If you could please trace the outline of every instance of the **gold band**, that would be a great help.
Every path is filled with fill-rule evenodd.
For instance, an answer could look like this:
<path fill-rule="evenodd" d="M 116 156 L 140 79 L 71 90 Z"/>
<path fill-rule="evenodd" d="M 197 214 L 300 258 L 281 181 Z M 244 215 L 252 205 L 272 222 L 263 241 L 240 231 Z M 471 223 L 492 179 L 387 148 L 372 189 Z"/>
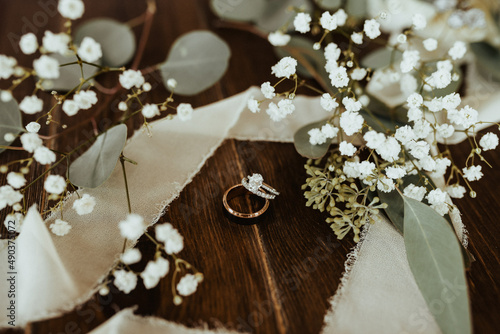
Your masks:
<path fill-rule="evenodd" d="M 250 213 L 242 213 L 235 210 L 229 206 L 229 201 L 237 197 L 243 196 L 250 192 L 241 184 L 237 184 L 226 190 L 223 197 L 223 204 L 228 213 L 238 218 L 250 219 L 258 217 L 264 213 L 268 209 L 269 205 L 269 200 L 265 198 L 265 203 L 263 207 L 256 212 Z"/>

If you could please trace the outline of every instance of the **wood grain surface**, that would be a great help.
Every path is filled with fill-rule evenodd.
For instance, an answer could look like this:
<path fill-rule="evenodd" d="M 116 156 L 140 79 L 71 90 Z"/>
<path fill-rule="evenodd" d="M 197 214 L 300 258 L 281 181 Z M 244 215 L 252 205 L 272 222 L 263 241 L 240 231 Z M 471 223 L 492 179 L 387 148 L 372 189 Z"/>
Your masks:
<path fill-rule="evenodd" d="M 324 219 L 325 215 L 306 207 L 300 186 L 305 182 L 304 160 L 296 153 L 292 144 L 227 140 L 207 162 L 201 171 L 170 206 L 160 222 L 171 222 L 184 235 L 185 249 L 181 255 L 202 271 L 206 278 L 196 294 L 187 298 L 181 306 L 173 306 L 169 274 L 155 289 L 147 290 L 141 284 L 128 296 L 113 289 L 105 298 L 97 295 L 78 309 L 57 318 L 28 324 L 25 333 L 85 333 L 102 323 L 118 311 L 133 305 L 138 305 L 137 313 L 156 316 L 191 326 L 206 323 L 211 328 L 222 326 L 255 333 L 318 333 L 329 305 L 328 301 L 337 288 L 348 252 L 354 244 L 350 238 L 338 242 Z M 196 107 L 228 97 L 270 79 L 270 68 L 277 60 L 266 40 L 245 31 L 223 28 L 204 0 L 158 0 L 158 8 L 140 68 L 156 65 L 164 60 L 172 43 L 182 34 L 197 29 L 211 29 L 230 45 L 232 56 L 228 71 L 218 84 L 194 97 L 176 97 L 176 102 L 190 102 Z M 495 168 L 483 168 L 485 177 L 475 184 L 477 199 L 467 197 L 457 202 L 470 235 L 469 250 L 476 259 L 468 275 L 475 333 L 497 333 L 500 326 L 500 266 L 499 235 L 500 197 L 498 193 L 500 157 L 497 152 L 486 152 L 485 156 Z M 41 39 L 45 30 L 59 31 L 63 24 L 62 18 L 54 12 L 55 0 L 10 1 L 0 0 L 0 54 L 15 55 L 21 64 L 29 65 L 31 58 L 16 52 L 11 40 L 31 30 Z M 232 223 L 223 214 L 221 198 L 224 191 L 251 172 L 259 172 L 282 193 L 272 204 L 263 221 L 255 225 L 243 226 Z M 94 112 L 97 128 L 104 129 L 120 116 L 115 107 L 123 96 L 122 91 L 108 98 L 101 94 L 99 107 L 70 119 L 65 116 L 57 120 L 74 128 L 69 134 L 55 138 L 53 143 L 59 151 L 69 151 L 93 134 L 93 124 L 86 118 Z M 105 16 L 126 22 L 140 15 L 146 8 L 145 2 L 138 0 L 87 0 L 85 16 L 78 23 L 90 18 Z M 27 192 L 27 203 L 37 203 L 43 211 L 49 205 L 40 181 Z M 151 101 L 163 100 L 168 93 L 159 82 L 158 73 L 152 72 L 148 79 L 153 85 Z M 468 142 L 450 148 L 460 164 L 464 162 L 470 150 Z M 138 246 L 146 257 L 154 255 L 154 246 L 142 238 Z M 27 154 L 9 151 L 0 154 L 0 164 Z M 113 87 L 117 80 L 116 75 L 107 75 L 98 80 L 103 86 Z M 24 84 L 15 96 L 19 99 L 25 94 L 31 94 L 32 85 Z M 54 124 L 43 129 L 43 135 L 55 134 L 58 130 Z M 141 120 L 129 121 L 130 133 L 141 126 Z M 31 172 L 30 178 L 43 172 L 46 167 L 37 165 Z M 139 26 L 133 29 L 139 39 L 143 27 Z M 0 174 L 0 184 L 5 184 L 5 174 Z M 23 120 L 27 123 L 35 118 L 29 116 Z M 3 223 L 6 212 L 1 212 L 0 219 Z M 45 102 L 49 104 L 50 96 L 46 93 Z M 488 131 L 500 132 L 492 127 Z M 137 267 L 145 266 L 144 260 Z M 23 332 L 12 330 L 8 333 Z"/>

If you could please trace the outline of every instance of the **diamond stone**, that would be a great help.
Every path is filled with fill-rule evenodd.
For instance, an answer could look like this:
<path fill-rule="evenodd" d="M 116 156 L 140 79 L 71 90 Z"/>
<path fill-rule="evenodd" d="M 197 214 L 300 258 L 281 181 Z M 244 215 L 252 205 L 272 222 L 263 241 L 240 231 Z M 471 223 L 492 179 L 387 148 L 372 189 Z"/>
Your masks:
<path fill-rule="evenodd" d="M 248 184 L 251 191 L 256 191 L 261 187 L 263 182 L 263 178 L 261 174 L 255 173 L 253 175 L 248 177 Z"/>

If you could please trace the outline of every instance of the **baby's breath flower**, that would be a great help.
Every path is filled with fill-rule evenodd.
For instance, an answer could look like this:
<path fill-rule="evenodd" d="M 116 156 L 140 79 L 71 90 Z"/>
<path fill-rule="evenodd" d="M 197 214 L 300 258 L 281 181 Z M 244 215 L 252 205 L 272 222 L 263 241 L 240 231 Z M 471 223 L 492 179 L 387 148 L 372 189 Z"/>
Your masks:
<path fill-rule="evenodd" d="M 142 86 L 142 88 L 144 92 L 148 92 L 151 91 L 152 87 L 152 86 L 149 82 L 145 82 Z"/>
<path fill-rule="evenodd" d="M 377 182 L 377 189 L 383 192 L 388 193 L 394 190 L 395 188 L 394 180 L 390 179 L 384 175 L 380 175 Z"/>
<path fill-rule="evenodd" d="M 56 59 L 46 55 L 42 55 L 41 57 L 33 61 L 33 66 L 36 73 L 39 77 L 46 79 L 56 79 L 60 76 L 59 69 L 59 63 Z"/>
<path fill-rule="evenodd" d="M 268 41 L 274 46 L 284 46 L 288 44 L 291 38 L 291 36 L 283 33 L 284 32 L 278 31 L 274 32 L 273 32 L 268 35 Z"/>
<path fill-rule="evenodd" d="M 140 215 L 131 213 L 127 215 L 126 219 L 118 223 L 121 235 L 125 238 L 131 240 L 135 240 L 139 238 L 143 233 L 146 227 L 143 219 Z"/>
<path fill-rule="evenodd" d="M 479 143 L 482 148 L 484 151 L 491 150 L 495 149 L 498 145 L 499 143 L 499 139 L 497 135 L 491 132 L 484 134 Z"/>
<path fill-rule="evenodd" d="M 194 293 L 197 289 L 198 284 L 198 280 L 195 275 L 189 274 L 188 274 L 181 278 L 181 279 L 177 285 L 177 290 L 181 296 L 188 296 Z"/>
<path fill-rule="evenodd" d="M 324 54 L 326 60 L 328 61 L 332 61 L 336 62 L 339 58 L 341 53 L 341 49 L 335 43 L 331 42 L 325 47 Z"/>
<path fill-rule="evenodd" d="M 420 120 L 415 121 L 414 125 L 413 130 L 416 136 L 421 139 L 425 138 L 431 133 L 432 129 L 431 125 L 428 121 L 423 119 L 418 119 Z"/>
<path fill-rule="evenodd" d="M 4 209 L 7 205 L 11 206 L 17 203 L 23 199 L 23 195 L 18 191 L 13 189 L 10 185 L 0 186 L 0 210 Z"/>
<path fill-rule="evenodd" d="M 326 135 L 318 128 L 314 128 L 308 131 L 309 138 L 309 141 L 311 145 L 320 145 L 325 143 L 327 139 Z"/>
<path fill-rule="evenodd" d="M 418 50 L 408 50 L 403 53 L 402 60 L 400 66 L 402 73 L 407 73 L 411 71 L 418 66 L 420 59 L 420 54 Z"/>
<path fill-rule="evenodd" d="M 294 24 L 295 30 L 301 33 L 305 33 L 310 31 L 310 27 L 311 17 L 308 13 L 298 13 L 295 17 L 293 24 Z"/>
<path fill-rule="evenodd" d="M 362 68 L 355 68 L 351 73 L 351 78 L 354 80 L 359 80 L 357 81 L 363 80 L 367 73 L 366 69 Z"/>
<path fill-rule="evenodd" d="M 385 169 L 386 173 L 386 176 L 391 179 L 395 180 L 403 178 L 406 174 L 406 170 L 404 168 L 397 166 L 390 166 Z"/>
<path fill-rule="evenodd" d="M 405 196 L 414 199 L 418 201 L 422 201 L 426 193 L 426 188 L 421 186 L 416 186 L 413 184 L 408 184 L 410 185 L 406 186 L 403 192 Z"/>
<path fill-rule="evenodd" d="M 96 204 L 95 198 L 88 194 L 83 194 L 82 197 L 74 201 L 72 206 L 75 211 L 76 211 L 78 215 L 85 215 L 90 213 L 93 211 Z"/>
<path fill-rule="evenodd" d="M 22 187 L 26 184 L 26 179 L 25 179 L 23 174 L 22 173 L 10 172 L 7 176 L 7 183 L 15 189 L 18 189 Z"/>
<path fill-rule="evenodd" d="M 137 283 L 137 276 L 133 272 L 129 272 L 125 270 L 121 269 L 120 270 L 116 270 L 113 272 L 114 278 L 114 284 L 118 289 L 126 294 L 130 293 L 136 287 Z"/>
<path fill-rule="evenodd" d="M 380 24 L 374 19 L 369 19 L 371 20 L 366 20 L 364 23 L 364 27 L 363 29 L 366 35 L 367 36 L 371 39 L 374 39 L 381 35 L 380 28 Z"/>
<path fill-rule="evenodd" d="M 42 146 L 42 141 L 36 133 L 24 133 L 20 138 L 22 146 L 27 152 L 32 153 L 39 147 Z"/>
<path fill-rule="evenodd" d="M 463 41 L 456 41 L 453 45 L 448 52 L 448 55 L 454 60 L 458 60 L 464 57 L 465 54 L 467 50 L 466 45 Z"/>
<path fill-rule="evenodd" d="M 165 252 L 168 254 L 176 254 L 180 252 L 184 247 L 182 235 L 169 223 L 164 223 L 166 224 L 157 225 L 155 229 L 156 235 L 157 240 L 163 242 L 165 245 Z"/>
<path fill-rule="evenodd" d="M 83 15 L 84 11 L 84 6 L 83 1 L 79 0 L 59 0 L 58 6 L 58 10 L 61 15 L 66 18 L 73 20 L 75 20 L 79 18 Z"/>
<path fill-rule="evenodd" d="M 353 42 L 354 43 L 359 45 L 363 43 L 363 34 L 360 32 L 353 32 L 351 35 L 351 39 Z"/>
<path fill-rule="evenodd" d="M 425 157 L 429 154 L 430 148 L 429 144 L 425 141 L 421 140 L 422 141 L 411 141 L 406 145 L 409 149 L 411 154 L 417 159 L 421 159 Z"/>
<path fill-rule="evenodd" d="M 35 122 L 31 122 L 26 125 L 26 130 L 29 132 L 34 133 L 38 133 L 39 129 L 40 131 L 41 125 L 39 123 Z"/>
<path fill-rule="evenodd" d="M 166 276 L 169 270 L 169 261 L 163 258 L 164 257 L 160 257 L 154 261 L 149 261 L 144 270 L 141 274 L 141 277 L 146 288 L 146 289 L 150 289 L 155 287 L 158 283 L 160 279 Z"/>
<path fill-rule="evenodd" d="M 35 53 L 38 48 L 38 42 L 35 34 L 31 33 L 27 33 L 21 37 L 19 44 L 21 50 L 24 54 L 29 55 Z"/>
<path fill-rule="evenodd" d="M 181 121 L 187 121 L 191 119 L 192 117 L 193 111 L 194 111 L 192 106 L 188 103 L 182 103 L 178 105 L 177 110 L 177 115 Z"/>
<path fill-rule="evenodd" d="M 271 84 L 269 81 L 268 82 L 264 82 L 261 86 L 261 91 L 265 98 L 270 99 L 271 99 L 276 96 L 275 91 L 275 89 Z"/>
<path fill-rule="evenodd" d="M 346 134 L 347 135 L 349 136 L 359 131 L 362 127 L 364 122 L 364 118 L 357 112 L 345 111 L 347 112 L 343 112 L 340 118 L 340 123 L 339 121 L 340 126 Z"/>
<path fill-rule="evenodd" d="M 413 130 L 408 124 L 397 129 L 395 133 L 395 138 L 401 142 L 401 144 L 405 145 L 410 142 L 416 139 L 416 138 L 415 134 Z"/>
<path fill-rule="evenodd" d="M 16 66 L 17 62 L 15 58 L 3 55 L 0 55 L 0 78 L 3 79 L 7 79 L 13 75 L 14 71 L 14 67 Z"/>
<path fill-rule="evenodd" d="M 145 80 L 141 72 L 137 70 L 134 70 L 130 69 L 123 72 L 123 73 L 119 75 L 119 81 L 123 88 L 130 89 L 134 87 L 139 88 L 144 84 Z"/>
<path fill-rule="evenodd" d="M 349 156 L 353 156 L 356 151 L 357 150 L 355 146 L 350 143 L 346 142 L 347 141 L 342 141 L 339 146 L 339 149 L 342 155 Z"/>
<path fill-rule="evenodd" d="M 442 138 L 447 138 L 451 137 L 454 133 L 455 130 L 453 126 L 445 123 L 440 125 L 436 128 L 437 130 L 438 135 Z"/>
<path fill-rule="evenodd" d="M 167 87 L 172 90 L 176 88 L 177 86 L 177 81 L 173 78 L 171 78 L 167 80 Z"/>
<path fill-rule="evenodd" d="M 419 13 L 415 13 L 412 18 L 413 28 L 416 30 L 420 30 L 424 29 L 427 25 L 427 21 L 425 16 Z"/>
<path fill-rule="evenodd" d="M 123 101 L 121 101 L 118 105 L 118 109 L 121 111 L 126 111 L 128 108 L 127 103 Z"/>
<path fill-rule="evenodd" d="M 384 134 L 383 133 L 379 133 L 373 130 L 370 130 L 365 133 L 363 137 L 366 142 L 366 146 L 370 148 L 371 149 L 376 149 L 378 148 L 385 142 L 386 138 Z"/>
<path fill-rule="evenodd" d="M 331 81 L 332 85 L 338 88 L 346 87 L 348 85 L 349 81 L 349 77 L 348 77 L 346 68 L 344 66 L 341 66 L 334 68 L 330 73 L 329 77 Z"/>
<path fill-rule="evenodd" d="M 64 111 L 66 115 L 71 116 L 73 116 L 77 114 L 80 109 L 80 107 L 78 103 L 73 100 L 69 99 L 65 100 L 62 106 L 62 110 Z"/>
<path fill-rule="evenodd" d="M 331 139 L 335 137 L 336 137 L 339 130 L 338 128 L 333 126 L 330 124 L 326 124 L 321 127 L 321 132 L 327 139 Z"/>
<path fill-rule="evenodd" d="M 469 181 L 476 181 L 482 178 L 483 174 L 481 170 L 482 168 L 482 166 L 479 165 L 475 166 L 465 167 L 462 169 L 464 178 L 468 180 Z"/>
<path fill-rule="evenodd" d="M 250 97 L 248 101 L 247 102 L 247 106 L 249 110 L 253 113 L 261 112 L 260 111 L 260 109 L 259 102 L 255 99 L 252 97 L 254 96 Z"/>
<path fill-rule="evenodd" d="M 336 17 L 332 15 L 327 11 L 323 12 L 321 17 L 320 19 L 320 23 L 323 28 L 323 29 L 331 31 L 335 30 L 337 27 L 337 21 Z"/>
<path fill-rule="evenodd" d="M 44 165 L 52 164 L 56 159 L 56 154 L 46 147 L 42 146 L 41 146 L 37 148 L 36 148 L 33 156 L 36 161 L 41 164 Z"/>
<path fill-rule="evenodd" d="M 19 109 L 21 109 L 24 113 L 29 114 L 34 114 L 40 112 L 43 108 L 43 101 L 36 96 L 37 95 L 31 95 L 33 96 L 28 96 L 24 97 L 24 98 L 19 105 Z"/>
<path fill-rule="evenodd" d="M 62 176 L 56 175 L 49 175 L 46 179 L 44 183 L 44 189 L 49 193 L 58 195 L 63 193 L 66 188 L 66 181 Z"/>
<path fill-rule="evenodd" d="M 436 39 L 432 38 L 428 38 L 423 41 L 423 45 L 426 50 L 430 52 L 436 50 L 438 46 L 438 42 Z"/>
<path fill-rule="evenodd" d="M 128 265 L 136 263 L 140 261 L 142 256 L 140 251 L 136 248 L 131 248 L 126 250 L 123 254 L 121 254 L 120 258 L 123 263 Z"/>
<path fill-rule="evenodd" d="M 336 99 L 331 96 L 330 94 L 326 93 L 325 93 L 321 96 L 320 101 L 320 103 L 321 107 L 327 111 L 331 111 L 338 107 L 339 104 L 337 103 Z"/>
<path fill-rule="evenodd" d="M 52 232 L 53 233 L 58 236 L 63 236 L 67 235 L 70 231 L 72 227 L 69 223 L 65 221 L 60 219 L 56 219 L 54 223 L 53 223 L 49 226 Z"/>
<path fill-rule="evenodd" d="M 361 103 L 353 98 L 350 98 L 346 96 L 346 97 L 343 98 L 342 103 L 345 107 L 347 112 L 355 112 L 359 111 L 362 107 Z"/>
<path fill-rule="evenodd" d="M 84 37 L 78 49 L 77 53 L 80 58 L 85 61 L 90 62 L 94 62 L 98 60 L 102 57 L 102 52 L 101 45 L 92 38 L 90 37 Z"/>
<path fill-rule="evenodd" d="M 462 186 L 458 184 L 453 184 L 455 185 L 447 186 L 445 190 L 449 195 L 449 196 L 453 198 L 463 198 L 466 191 L 466 189 Z"/>
<path fill-rule="evenodd" d="M 141 114 L 146 118 L 151 118 L 160 115 L 160 111 L 158 106 L 155 104 L 146 104 L 142 109 Z"/>
<path fill-rule="evenodd" d="M 73 99 L 80 109 L 86 110 L 91 108 L 92 106 L 98 102 L 97 96 L 95 92 L 91 90 L 87 90 L 89 91 L 81 91 L 75 94 L 74 93 Z"/>
<path fill-rule="evenodd" d="M 391 162 L 397 160 L 401 151 L 401 147 L 397 140 L 393 137 L 387 137 L 383 144 L 379 146 L 376 150 L 379 155 L 385 160 Z"/>
<path fill-rule="evenodd" d="M 294 58 L 290 57 L 284 57 L 275 65 L 271 68 L 273 74 L 278 78 L 284 78 L 282 77 L 290 78 L 296 71 L 297 62 Z"/>
<path fill-rule="evenodd" d="M 0 100 L 3 102 L 8 102 L 12 100 L 12 93 L 10 91 L 6 90 L 2 90 L 0 93 Z"/>
<path fill-rule="evenodd" d="M 449 110 L 447 114 L 448 119 L 452 122 L 458 125 L 462 125 L 466 129 L 477 123 L 478 114 L 477 110 L 474 109 L 467 105 L 465 107 L 459 110 Z"/>
<path fill-rule="evenodd" d="M 42 44 L 45 50 L 49 52 L 58 53 L 64 56 L 69 50 L 68 45 L 71 39 L 69 35 L 63 32 L 55 34 L 48 30 L 44 32 L 44 36 L 42 40 Z"/>

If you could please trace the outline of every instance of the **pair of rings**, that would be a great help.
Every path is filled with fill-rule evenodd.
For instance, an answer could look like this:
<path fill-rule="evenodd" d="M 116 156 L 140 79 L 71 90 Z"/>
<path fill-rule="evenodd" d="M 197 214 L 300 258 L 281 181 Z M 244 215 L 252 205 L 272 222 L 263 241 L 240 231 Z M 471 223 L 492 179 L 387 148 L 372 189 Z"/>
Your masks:
<path fill-rule="evenodd" d="M 232 216 L 242 220 L 242 224 L 253 218 L 257 218 L 266 212 L 269 207 L 269 201 L 279 195 L 278 191 L 264 182 L 262 175 L 255 172 L 253 175 L 242 178 L 241 184 L 237 184 L 226 190 L 223 197 L 223 205 L 227 212 Z M 231 200 L 237 197 L 248 195 L 249 192 L 265 200 L 263 205 L 255 212 L 246 213 L 237 211 L 229 204 Z"/>

